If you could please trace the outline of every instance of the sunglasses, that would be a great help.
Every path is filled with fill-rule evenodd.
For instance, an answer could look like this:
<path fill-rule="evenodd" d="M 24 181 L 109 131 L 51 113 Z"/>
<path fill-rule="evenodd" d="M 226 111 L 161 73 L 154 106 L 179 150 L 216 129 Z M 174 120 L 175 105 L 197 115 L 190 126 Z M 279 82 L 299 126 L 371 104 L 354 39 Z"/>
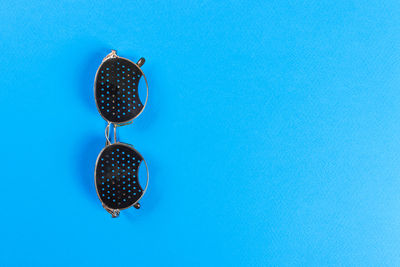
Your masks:
<path fill-rule="evenodd" d="M 141 68 L 145 62 L 143 57 L 136 63 L 124 58 L 118 56 L 113 49 L 103 60 L 97 71 L 94 84 L 94 92 L 96 105 L 100 114 L 107 123 L 105 131 L 106 145 L 99 154 L 96 162 L 95 171 L 95 185 L 98 196 L 105 210 L 111 214 L 113 218 L 118 217 L 121 210 L 126 209 L 132 206 L 138 209 L 140 208 L 139 200 L 142 198 L 148 186 L 149 176 L 147 164 L 139 152 L 131 145 L 117 141 L 117 128 L 129 124 L 142 113 L 146 105 L 148 97 L 148 85 L 147 80 Z M 139 168 L 142 163 L 145 165 L 147 174 L 146 184 L 143 189 L 139 182 Z M 143 104 L 139 97 L 138 87 L 140 79 L 144 80 L 146 87 L 146 98 Z M 112 143 L 110 135 L 113 127 L 114 136 Z"/>

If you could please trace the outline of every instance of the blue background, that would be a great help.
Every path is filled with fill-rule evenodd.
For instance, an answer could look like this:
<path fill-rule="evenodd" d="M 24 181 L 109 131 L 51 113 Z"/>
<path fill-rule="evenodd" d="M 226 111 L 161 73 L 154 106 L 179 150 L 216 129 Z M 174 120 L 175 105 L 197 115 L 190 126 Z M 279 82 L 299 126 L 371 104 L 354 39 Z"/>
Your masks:
<path fill-rule="evenodd" d="M 115 1 L 0 1 L 0 53 L 1 175 L 0 200 L 3 208 L 0 217 L 0 265 L 7 266 L 390 266 L 400 266 L 400 20 L 400 1 Z M 142 55 L 147 60 L 143 68 L 150 85 L 149 103 L 144 112 L 132 125 L 119 129 L 120 140 L 134 145 L 148 161 L 151 178 L 148 193 L 141 202 L 143 209 L 123 211 L 119 219 L 113 219 L 102 208 L 92 183 L 95 160 L 104 143 L 105 122 L 97 112 L 93 97 L 93 81 L 98 65 L 110 49 L 117 49 L 119 55 L 137 61 Z"/>

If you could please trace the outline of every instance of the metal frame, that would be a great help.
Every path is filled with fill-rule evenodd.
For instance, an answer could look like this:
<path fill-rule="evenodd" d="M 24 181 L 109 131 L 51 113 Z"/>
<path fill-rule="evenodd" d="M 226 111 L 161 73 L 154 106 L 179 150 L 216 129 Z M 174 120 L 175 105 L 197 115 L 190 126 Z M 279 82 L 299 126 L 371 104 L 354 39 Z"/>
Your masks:
<path fill-rule="evenodd" d="M 117 141 L 117 127 L 123 126 L 132 123 L 134 119 L 138 117 L 144 110 L 147 104 L 149 93 L 149 89 L 147 79 L 144 73 L 141 68 L 145 62 L 145 58 L 140 58 L 137 63 L 135 63 L 128 59 L 118 56 L 116 50 L 112 50 L 107 56 L 103 58 L 102 62 L 96 72 L 94 83 L 94 95 L 96 106 L 98 111 L 102 117 L 107 123 L 106 130 L 105 128 L 106 143 L 105 147 L 101 150 L 96 160 L 95 170 L 94 174 L 94 178 L 96 190 L 98 197 L 101 202 L 104 209 L 111 214 L 114 219 L 119 216 L 121 210 L 127 209 L 133 206 L 137 209 L 141 208 L 139 202 L 144 195 L 147 189 L 149 181 L 149 173 L 148 166 L 142 155 L 131 145 Z M 102 114 L 99 108 L 96 97 L 96 88 L 98 72 L 101 68 L 102 64 L 112 58 L 121 58 L 131 63 L 137 67 L 144 79 L 146 86 L 146 98 L 142 110 L 133 118 L 129 120 L 117 123 L 107 120 Z M 139 175 L 139 170 L 143 161 L 146 167 L 147 176 L 146 181 L 146 185 L 144 189 L 142 187 L 142 193 L 136 202 L 129 206 L 125 208 L 119 209 L 113 209 L 107 206 L 102 200 L 97 189 L 97 183 L 96 179 L 97 175 L 97 167 L 99 159 L 102 154 L 106 148 L 115 145 L 120 145 L 125 146 L 131 149 L 137 153 L 142 159 L 141 163 L 139 164 L 137 174 L 139 184 L 140 186 Z M 111 143 L 110 138 L 110 126 L 113 125 L 114 129 L 114 143 Z M 138 90 L 139 88 L 140 79 L 138 82 Z M 139 89 L 137 93 L 139 97 Z"/>
<path fill-rule="evenodd" d="M 101 202 L 104 209 L 111 214 L 113 218 L 118 217 L 120 211 L 126 209 L 127 209 L 133 206 L 138 209 L 139 207 L 140 209 L 140 204 L 138 203 L 144 195 L 147 189 L 149 182 L 149 173 L 148 166 L 142 155 L 131 145 L 125 143 L 119 142 L 114 141 L 114 143 L 107 145 L 102 149 L 97 158 L 95 166 L 94 179 L 96 190 L 98 197 Z M 97 183 L 96 179 L 97 175 L 97 167 L 99 159 L 105 149 L 114 145 L 121 145 L 129 148 L 133 150 L 138 154 L 139 154 L 142 159 L 141 163 L 139 164 L 137 172 L 137 176 L 139 184 L 140 184 L 139 177 L 139 170 L 142 163 L 143 161 L 145 165 L 147 173 L 146 185 L 144 189 L 142 188 L 143 190 L 141 195 L 137 201 L 131 205 L 125 208 L 119 209 L 113 209 L 107 206 L 102 200 L 97 189 Z"/>
<path fill-rule="evenodd" d="M 145 58 L 140 58 L 138 62 L 136 63 L 126 58 L 120 57 L 117 54 L 116 50 L 112 50 L 107 56 L 103 58 L 102 62 L 98 68 L 96 72 L 96 74 L 94 82 L 94 97 L 97 109 L 102 118 L 108 122 L 106 123 L 111 123 L 118 126 L 122 126 L 127 125 L 133 122 L 133 120 L 137 118 L 144 110 L 147 104 L 149 93 L 149 89 L 147 79 L 144 73 L 141 69 L 141 65 L 142 67 L 145 62 Z M 99 108 L 96 97 L 96 88 L 98 72 L 105 61 L 112 58 L 120 58 L 128 61 L 135 65 L 138 68 L 142 75 L 146 84 L 146 97 L 145 102 L 141 111 L 133 118 L 129 120 L 117 123 L 112 122 L 106 119 L 102 114 Z M 138 91 L 137 93 L 140 99 L 139 92 L 139 84 L 140 80 L 139 79 L 138 86 Z"/>

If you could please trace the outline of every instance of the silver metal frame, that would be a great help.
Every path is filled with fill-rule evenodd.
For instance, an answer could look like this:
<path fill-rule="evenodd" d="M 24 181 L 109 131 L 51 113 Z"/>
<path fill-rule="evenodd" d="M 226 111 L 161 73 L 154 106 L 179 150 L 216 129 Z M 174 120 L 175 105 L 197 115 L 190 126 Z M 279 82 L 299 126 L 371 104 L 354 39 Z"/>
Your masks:
<path fill-rule="evenodd" d="M 95 168 L 94 176 L 96 191 L 98 197 L 101 202 L 104 209 L 111 214 L 113 218 L 118 217 L 121 210 L 127 209 L 133 206 L 137 209 L 140 208 L 139 202 L 144 195 L 148 187 L 149 179 L 149 173 L 148 166 L 146 162 L 140 153 L 131 145 L 117 141 L 117 127 L 123 126 L 132 123 L 134 119 L 138 117 L 144 110 L 147 104 L 149 93 L 149 89 L 147 79 L 144 73 L 141 69 L 141 67 L 145 62 L 145 58 L 140 58 L 138 62 L 135 63 L 128 59 L 124 58 L 118 56 L 116 50 L 112 50 L 107 56 L 103 58 L 102 62 L 96 72 L 94 83 L 94 96 L 97 109 L 104 120 L 108 122 L 105 131 L 106 141 L 106 145 L 100 152 L 97 158 Z M 96 88 L 98 72 L 101 68 L 102 64 L 112 58 L 121 58 L 130 62 L 138 68 L 144 78 L 146 86 L 146 99 L 143 106 L 142 110 L 133 118 L 129 120 L 118 123 L 115 123 L 108 120 L 103 116 L 99 108 L 96 97 Z M 146 170 L 147 174 L 146 185 L 143 190 L 141 195 L 137 201 L 131 205 L 125 208 L 121 209 L 113 209 L 107 206 L 102 200 L 97 189 L 97 184 L 96 180 L 97 174 L 97 165 L 100 157 L 105 149 L 111 146 L 116 144 L 120 145 L 125 146 L 135 151 L 142 158 L 142 162 L 138 165 L 138 171 L 137 175 L 139 181 L 139 169 L 143 161 L 147 169 Z M 114 143 L 111 143 L 110 138 L 110 127 L 112 123 L 114 130 Z M 138 89 L 139 87 L 140 79 L 138 83 Z M 139 89 L 137 93 L 139 97 Z"/>
<path fill-rule="evenodd" d="M 94 178 L 96 190 L 98 197 L 101 202 L 104 209 L 111 214 L 113 218 L 118 217 L 120 210 L 128 209 L 129 208 L 133 206 L 135 206 L 135 208 L 140 208 L 140 204 L 138 203 L 144 195 L 148 187 L 149 181 L 149 173 L 148 166 L 142 155 L 132 146 L 128 144 L 114 141 L 114 143 L 112 144 L 107 145 L 102 149 L 97 158 L 95 167 Z M 97 165 L 100 157 L 105 149 L 113 145 L 121 145 L 129 148 L 133 150 L 138 154 L 141 156 L 142 160 L 138 167 L 138 171 L 137 176 L 139 181 L 139 169 L 143 161 L 145 165 L 147 173 L 146 185 L 144 189 L 142 188 L 143 190 L 141 195 L 137 201 L 131 205 L 125 208 L 121 209 L 113 209 L 107 206 L 102 200 L 97 189 L 97 183 L 96 179 L 97 175 Z"/>
<path fill-rule="evenodd" d="M 112 50 L 102 61 L 102 62 L 96 72 L 96 74 L 94 82 L 94 96 L 97 110 L 104 120 L 105 120 L 109 123 L 112 123 L 117 126 L 123 126 L 132 123 L 134 119 L 136 119 L 144 110 L 147 104 L 149 93 L 149 89 L 147 79 L 144 73 L 141 69 L 141 67 L 144 63 L 145 62 L 144 58 L 140 58 L 138 62 L 139 63 L 134 63 L 134 62 L 128 59 L 121 57 L 118 56 L 116 50 Z M 102 114 L 99 108 L 96 97 L 96 88 L 98 72 L 104 62 L 112 58 L 121 58 L 130 62 L 136 66 L 138 68 L 142 75 L 146 84 L 146 99 L 142 109 L 135 117 L 129 120 L 118 123 L 115 123 L 107 120 Z M 137 93 L 139 97 L 139 82 L 138 84 L 138 91 Z"/>

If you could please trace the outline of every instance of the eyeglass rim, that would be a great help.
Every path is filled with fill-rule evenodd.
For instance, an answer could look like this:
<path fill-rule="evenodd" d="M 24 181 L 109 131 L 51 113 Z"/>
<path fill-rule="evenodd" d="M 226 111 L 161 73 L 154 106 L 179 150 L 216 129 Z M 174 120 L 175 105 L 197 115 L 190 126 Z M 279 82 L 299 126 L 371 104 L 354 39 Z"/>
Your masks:
<path fill-rule="evenodd" d="M 133 122 L 133 120 L 137 118 L 144 111 L 148 101 L 149 92 L 149 88 L 146 76 L 139 65 L 128 59 L 117 55 L 115 50 L 111 50 L 113 51 L 112 52 L 104 58 L 102 62 L 97 69 L 94 81 L 94 97 L 97 109 L 102 118 L 108 123 L 112 123 L 115 125 L 120 126 L 124 126 L 129 124 Z M 98 73 L 101 67 L 104 63 L 105 62 L 114 58 L 118 58 L 126 60 L 131 63 L 135 66 L 137 67 L 144 79 L 146 86 L 146 98 L 142 109 L 137 115 L 130 119 L 125 121 L 119 122 L 114 122 L 107 119 L 103 116 L 99 108 L 98 103 L 96 96 L 96 88 Z M 138 91 L 137 93 L 139 97 L 139 85 L 140 81 L 139 79 L 138 87 Z M 114 51 L 115 55 L 114 56 L 110 56 L 113 52 Z"/>

